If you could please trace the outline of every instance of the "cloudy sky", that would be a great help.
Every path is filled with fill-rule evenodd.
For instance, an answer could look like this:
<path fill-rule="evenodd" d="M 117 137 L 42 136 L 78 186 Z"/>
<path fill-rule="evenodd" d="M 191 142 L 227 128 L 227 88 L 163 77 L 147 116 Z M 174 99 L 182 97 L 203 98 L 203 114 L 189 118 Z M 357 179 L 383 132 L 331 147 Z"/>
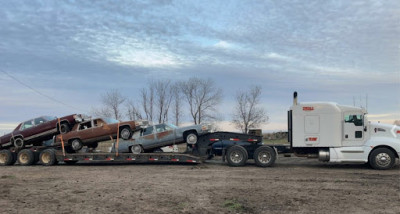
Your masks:
<path fill-rule="evenodd" d="M 191 77 L 210 78 L 223 90 L 224 99 L 219 107 L 222 119 L 229 122 L 234 103 L 233 97 L 236 91 L 245 89 L 253 85 L 262 85 L 262 105 L 268 110 L 270 121 L 263 130 L 286 130 L 286 112 L 291 104 L 293 91 L 298 90 L 300 101 L 334 101 L 342 104 L 353 105 L 354 96 L 357 105 L 363 104 L 368 93 L 368 110 L 372 119 L 391 123 L 400 117 L 400 0 L 366 1 L 336 1 L 265 1 L 222 0 L 200 1 L 170 0 L 138 1 L 37 1 L 0 0 L 0 134 L 14 128 L 17 123 L 41 115 L 64 115 L 77 112 L 90 113 L 91 108 L 100 104 L 99 95 L 111 89 L 119 89 L 125 96 L 138 101 L 138 91 L 151 79 L 183 80 Z M 60 100 L 63 104 L 53 100 Z"/>

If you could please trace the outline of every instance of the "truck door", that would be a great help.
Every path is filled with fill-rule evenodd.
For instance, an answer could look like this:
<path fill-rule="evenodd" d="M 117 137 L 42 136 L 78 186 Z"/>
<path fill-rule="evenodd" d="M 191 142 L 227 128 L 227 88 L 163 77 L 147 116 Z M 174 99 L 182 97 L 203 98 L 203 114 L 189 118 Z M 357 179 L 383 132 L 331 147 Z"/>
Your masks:
<path fill-rule="evenodd" d="M 363 145 L 364 141 L 364 116 L 363 114 L 359 112 L 355 113 L 356 112 L 348 112 L 344 114 L 343 127 L 343 146 L 356 146 Z"/>

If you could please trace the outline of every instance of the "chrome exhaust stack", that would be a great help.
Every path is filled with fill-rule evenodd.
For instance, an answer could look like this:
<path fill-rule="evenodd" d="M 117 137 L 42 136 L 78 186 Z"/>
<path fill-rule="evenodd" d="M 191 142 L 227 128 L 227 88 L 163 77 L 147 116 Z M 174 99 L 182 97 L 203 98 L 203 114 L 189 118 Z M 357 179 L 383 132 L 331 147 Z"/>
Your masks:
<path fill-rule="evenodd" d="M 297 99 L 297 93 L 295 90 L 293 97 L 293 106 L 297 105 L 298 104 Z"/>

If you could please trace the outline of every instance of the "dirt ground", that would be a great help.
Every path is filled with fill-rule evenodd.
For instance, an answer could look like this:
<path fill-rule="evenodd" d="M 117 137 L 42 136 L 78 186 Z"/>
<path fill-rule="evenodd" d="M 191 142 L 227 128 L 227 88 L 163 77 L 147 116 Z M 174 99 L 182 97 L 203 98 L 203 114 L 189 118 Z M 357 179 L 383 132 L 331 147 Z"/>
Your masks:
<path fill-rule="evenodd" d="M 367 165 L 336 165 L 319 162 L 314 159 L 280 157 L 273 168 L 260 168 L 252 164 L 238 168 L 230 167 L 217 161 L 197 165 L 165 164 L 90 164 L 84 163 L 71 166 L 61 164 L 53 167 L 35 166 L 18 166 L 0 167 L 0 213 L 400 213 L 400 169 L 398 164 L 393 170 L 379 171 L 370 169 Z"/>

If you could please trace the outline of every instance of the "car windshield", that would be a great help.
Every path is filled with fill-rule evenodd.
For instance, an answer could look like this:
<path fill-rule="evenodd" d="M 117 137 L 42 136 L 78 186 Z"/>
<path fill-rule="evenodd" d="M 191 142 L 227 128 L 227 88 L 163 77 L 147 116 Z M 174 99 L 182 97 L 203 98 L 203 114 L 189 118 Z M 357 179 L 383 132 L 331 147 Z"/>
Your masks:
<path fill-rule="evenodd" d="M 118 123 L 119 121 L 115 119 L 109 118 L 101 118 L 108 124 Z"/>
<path fill-rule="evenodd" d="M 42 118 L 46 121 L 50 121 L 55 119 L 58 117 L 50 116 L 42 116 L 44 117 L 40 117 Z"/>
<path fill-rule="evenodd" d="M 168 123 L 169 124 L 165 124 L 173 129 L 177 129 L 178 127 L 172 124 Z"/>

